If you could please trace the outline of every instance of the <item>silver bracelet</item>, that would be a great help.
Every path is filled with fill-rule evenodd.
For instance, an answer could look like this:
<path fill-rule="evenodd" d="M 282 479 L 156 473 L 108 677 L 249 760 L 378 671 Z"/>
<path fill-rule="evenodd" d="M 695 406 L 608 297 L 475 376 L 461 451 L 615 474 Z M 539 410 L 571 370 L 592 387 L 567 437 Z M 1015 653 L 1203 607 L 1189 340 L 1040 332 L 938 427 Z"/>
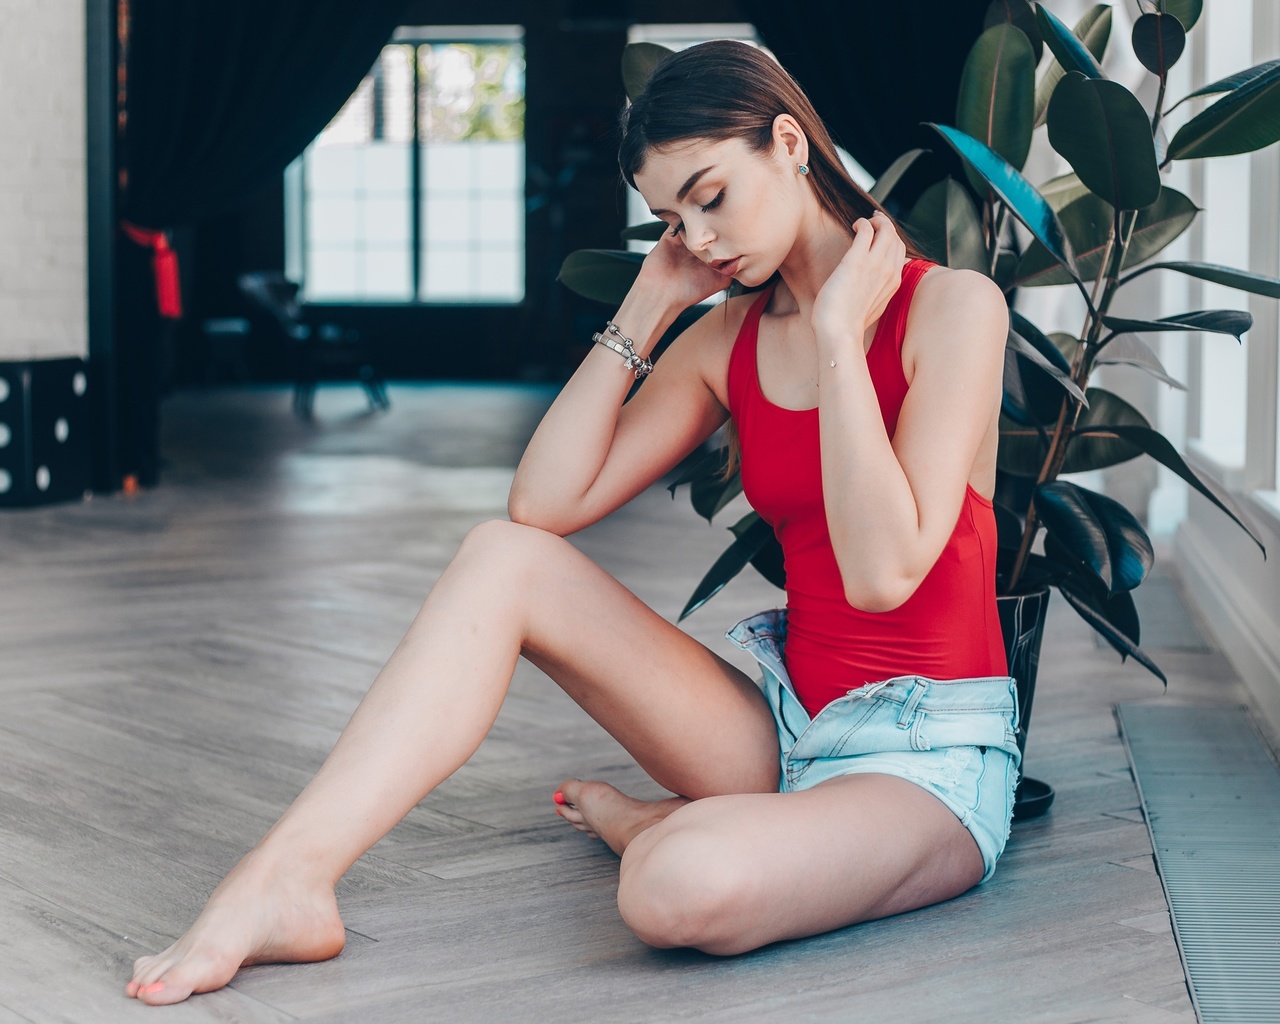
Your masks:
<path fill-rule="evenodd" d="M 612 350 L 623 357 L 625 368 L 633 372 L 636 380 L 646 376 L 653 371 L 653 362 L 635 352 L 634 341 L 624 335 L 613 321 L 608 321 L 606 327 L 607 335 L 600 332 L 593 333 L 592 338 L 594 342 Z"/>

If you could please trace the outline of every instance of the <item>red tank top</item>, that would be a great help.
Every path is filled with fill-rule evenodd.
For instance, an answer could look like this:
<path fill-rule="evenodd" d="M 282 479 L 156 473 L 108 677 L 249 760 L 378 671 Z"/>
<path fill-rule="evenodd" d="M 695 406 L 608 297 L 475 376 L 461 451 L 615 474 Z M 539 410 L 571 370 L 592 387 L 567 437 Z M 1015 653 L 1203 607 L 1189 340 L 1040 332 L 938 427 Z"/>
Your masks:
<path fill-rule="evenodd" d="M 788 621 L 784 658 L 801 704 L 813 715 L 833 699 L 868 683 L 907 674 L 946 679 L 1007 675 L 1007 667 L 995 604 L 996 529 L 992 504 L 968 486 L 955 529 L 933 568 L 906 602 L 892 611 L 875 613 L 856 609 L 847 602 L 828 531 L 821 481 L 818 409 L 791 410 L 772 404 L 760 390 L 757 367 L 758 326 L 772 289 L 764 291 L 749 309 L 732 350 L 728 372 L 729 405 L 741 444 L 741 474 L 745 494 L 754 509 L 772 525 L 784 552 Z M 878 323 L 867 359 L 887 433 L 892 440 L 908 385 L 902 368 L 901 353 L 909 305 L 919 280 L 934 264 L 914 259 L 904 266 L 901 284 Z"/>

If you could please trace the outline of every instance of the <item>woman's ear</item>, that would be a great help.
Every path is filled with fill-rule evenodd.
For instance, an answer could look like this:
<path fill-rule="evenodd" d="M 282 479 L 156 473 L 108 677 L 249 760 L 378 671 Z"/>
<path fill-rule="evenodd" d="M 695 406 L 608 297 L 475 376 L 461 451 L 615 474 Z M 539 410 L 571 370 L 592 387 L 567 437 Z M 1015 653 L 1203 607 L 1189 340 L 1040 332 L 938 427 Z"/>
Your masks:
<path fill-rule="evenodd" d="M 773 136 L 775 151 L 789 163 L 797 165 L 807 165 L 809 155 L 807 138 L 803 130 L 793 116 L 787 113 L 783 113 L 776 116 L 773 123 Z"/>

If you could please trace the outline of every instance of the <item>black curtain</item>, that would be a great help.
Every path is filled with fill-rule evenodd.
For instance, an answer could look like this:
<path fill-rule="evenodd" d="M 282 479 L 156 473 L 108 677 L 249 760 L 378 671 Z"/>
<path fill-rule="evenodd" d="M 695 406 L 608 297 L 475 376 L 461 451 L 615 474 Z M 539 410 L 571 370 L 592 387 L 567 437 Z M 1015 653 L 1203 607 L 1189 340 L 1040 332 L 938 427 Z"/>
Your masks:
<path fill-rule="evenodd" d="M 838 143 L 876 177 L 898 156 L 917 145 L 936 152 L 947 149 L 936 134 L 919 126 L 921 122 L 953 124 L 959 77 L 969 49 L 982 30 L 984 14 L 991 0 L 880 0 L 851 3 L 846 0 L 813 0 L 807 3 L 779 3 L 774 0 L 738 0 L 764 42 L 804 88 Z"/>
<path fill-rule="evenodd" d="M 120 209 L 123 218 L 147 227 L 164 228 L 191 223 L 235 206 L 276 178 L 329 121 L 355 89 L 398 24 L 406 0 L 226 0 L 176 3 L 172 0 L 131 0 L 131 23 L 128 40 L 126 118 L 121 159 L 126 175 Z"/>
<path fill-rule="evenodd" d="M 128 0 L 124 46 L 123 105 L 118 152 L 118 216 L 152 230 L 178 228 L 239 206 L 273 181 L 323 128 L 356 88 L 397 26 L 406 0 L 217 0 Z M 159 481 L 159 401 L 167 386 L 165 369 L 172 364 L 173 321 L 159 318 L 150 252 L 117 232 L 115 343 L 109 347 L 115 385 L 107 401 L 116 451 L 95 455 L 95 464 L 115 467 L 105 486 L 111 490 L 130 477 L 147 487 Z M 174 245 L 182 253 L 181 232 Z"/>

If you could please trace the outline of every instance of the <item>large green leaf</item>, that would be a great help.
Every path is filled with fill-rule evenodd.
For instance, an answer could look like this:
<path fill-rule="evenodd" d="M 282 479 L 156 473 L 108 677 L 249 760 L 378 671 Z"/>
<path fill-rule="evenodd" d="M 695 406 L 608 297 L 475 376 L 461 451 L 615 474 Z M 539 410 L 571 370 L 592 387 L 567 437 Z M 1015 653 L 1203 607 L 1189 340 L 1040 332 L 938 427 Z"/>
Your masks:
<path fill-rule="evenodd" d="M 987 9 L 983 26 L 984 30 L 1003 23 L 1009 24 L 1017 27 L 1026 35 L 1032 48 L 1033 66 L 1039 64 L 1043 50 L 1043 42 L 1034 10 L 1028 0 L 992 0 Z"/>
<path fill-rule="evenodd" d="M 572 252 L 564 259 L 557 279 L 572 291 L 588 299 L 616 306 L 620 305 L 633 285 L 645 257 L 644 253 L 615 250 L 585 249 Z"/>
<path fill-rule="evenodd" d="M 1034 115 L 1033 91 L 1035 63 L 1031 43 L 1022 30 L 1009 23 L 1001 23 L 985 30 L 970 50 L 961 77 L 956 109 L 956 126 L 965 133 L 980 140 L 1016 168 L 1022 169 L 1030 148 Z M 969 176 L 976 190 L 985 191 L 985 183 L 971 171 Z"/>
<path fill-rule="evenodd" d="M 1256 151 L 1280 140 L 1280 64 L 1250 79 L 1191 119 L 1176 132 L 1170 144 L 1168 157 L 1178 160 L 1236 154 Z"/>
<path fill-rule="evenodd" d="M 1097 60 L 1086 45 L 1042 4 L 1036 4 L 1036 13 L 1043 40 L 1053 53 L 1059 65 L 1067 72 L 1075 71 L 1090 78 L 1101 79 L 1104 75 Z"/>
<path fill-rule="evenodd" d="M 620 233 L 620 237 L 624 242 L 629 240 L 650 241 L 657 241 L 667 232 L 671 230 L 670 225 L 660 220 L 656 220 L 629 226 Z"/>
<path fill-rule="evenodd" d="M 1207 95 L 1212 95 L 1230 92 L 1252 80 L 1280 66 L 1280 59 L 1274 59 L 1233 74 L 1204 86 L 1188 95 L 1176 103 L 1166 111 L 1166 115 L 1188 100 Z"/>
<path fill-rule="evenodd" d="M 1072 33 L 1083 43 L 1096 62 L 1102 60 L 1109 38 L 1111 27 L 1111 9 L 1109 5 L 1098 4 L 1089 10 L 1075 25 Z M 1037 128 L 1044 123 L 1050 101 L 1058 83 L 1065 72 L 1062 65 L 1055 59 L 1051 59 L 1036 87 L 1034 105 L 1035 115 L 1034 124 Z"/>
<path fill-rule="evenodd" d="M 1200 211 L 1189 198 L 1172 188 L 1162 187 L 1157 201 L 1137 213 L 1121 269 L 1135 266 L 1156 255 L 1186 230 Z M 1087 191 L 1060 209 L 1059 218 L 1071 242 L 1080 274 L 1086 279 L 1095 279 L 1101 271 L 1113 217 L 1112 206 Z M 1071 278 L 1050 253 L 1036 241 L 1027 248 L 1018 266 L 1013 282 L 1013 286 L 1045 286 L 1071 283 Z"/>
<path fill-rule="evenodd" d="M 1081 196 L 1091 194 L 1075 173 L 1072 171 L 1056 177 L 1040 185 L 1037 189 L 1053 209 L 1060 214 L 1071 202 Z"/>
<path fill-rule="evenodd" d="M 1149 206 L 1159 197 L 1161 186 L 1150 123 L 1142 106 L 1133 94 L 1117 83 L 1102 79 L 1092 79 L 1073 71 L 1064 76 L 1054 93 L 1047 119 L 1050 143 L 1068 162 L 1091 191 L 1118 209 L 1135 210 Z"/>
<path fill-rule="evenodd" d="M 727 465 L 729 449 L 727 444 L 692 461 L 667 488 L 674 499 L 678 487 L 700 480 L 723 476 Z"/>
<path fill-rule="evenodd" d="M 1044 426 L 1056 421 L 1061 408 L 1064 391 L 1086 405 L 1088 400 L 1071 378 L 1069 363 L 1053 342 L 1014 309 L 1011 313 L 1011 326 L 1006 346 L 1002 408 L 1006 415 L 1024 425 L 1039 424 Z"/>
<path fill-rule="evenodd" d="M 1155 560 L 1150 539 L 1134 515 L 1119 502 L 1067 481 L 1059 480 L 1044 484 L 1037 488 L 1034 500 L 1038 515 L 1048 531 L 1104 582 L 1110 592 L 1131 591 L 1142 583 Z"/>
<path fill-rule="evenodd" d="M 929 124 L 992 188 L 1010 211 L 1059 262 L 1075 273 L 1074 257 L 1069 242 L 1056 215 L 1044 199 L 1021 173 L 983 143 L 956 129 L 936 124 Z"/>
<path fill-rule="evenodd" d="M 1245 270 L 1241 270 L 1221 265 L 1197 262 L 1174 261 L 1151 264 L 1140 268 L 1120 281 L 1121 285 L 1146 272 L 1158 269 L 1172 269 L 1192 277 L 1224 285 L 1244 291 L 1273 298 L 1280 298 L 1280 278 L 1275 278 Z"/>
<path fill-rule="evenodd" d="M 743 491 L 740 474 L 736 472 L 727 478 L 717 477 L 704 477 L 692 482 L 690 495 L 691 503 L 695 511 L 710 523 L 715 515 Z"/>
<path fill-rule="evenodd" d="M 928 151 L 921 148 L 917 148 L 908 151 L 900 156 L 881 174 L 872 187 L 869 194 L 879 203 L 883 203 L 916 159 Z"/>
<path fill-rule="evenodd" d="M 1186 40 L 1186 30 L 1178 18 L 1157 12 L 1142 14 L 1134 24 L 1132 35 L 1132 44 L 1135 54 L 1144 66 L 1163 80 L 1184 51 Z"/>
<path fill-rule="evenodd" d="M 1032 424 L 1021 424 L 1002 412 L 999 422 L 999 438 L 997 454 L 997 467 L 1000 472 L 1010 476 L 1033 480 L 1038 478 L 1048 454 L 1048 436 L 1044 429 Z"/>
<path fill-rule="evenodd" d="M 1059 591 L 1077 613 L 1099 633 L 1124 658 L 1131 656 L 1167 685 L 1167 679 L 1159 668 L 1139 646 L 1139 621 L 1131 596 L 1127 593 L 1120 593 L 1103 602 L 1085 586 L 1069 578 L 1059 583 Z"/>
<path fill-rule="evenodd" d="M 679 620 L 683 620 L 703 605 L 746 567 L 773 534 L 773 528 L 755 512 L 750 512 L 732 528 L 735 535 L 733 543 L 723 552 L 700 582 L 679 616 Z"/>
<path fill-rule="evenodd" d="M 1149 426 L 1125 424 L 1107 424 L 1100 421 L 1076 431 L 1078 435 L 1087 430 L 1090 435 L 1112 437 L 1141 450 L 1171 470 L 1224 512 L 1244 530 L 1265 554 L 1265 548 L 1260 540 L 1250 518 L 1241 505 L 1225 490 L 1208 478 L 1202 479 L 1190 469 L 1168 440 Z M 1084 440 L 1082 436 L 1072 440 Z"/>
<path fill-rule="evenodd" d="M 1105 346 L 1111 338 L 1121 333 L 1136 332 L 1180 332 L 1201 331 L 1231 335 L 1242 341 L 1242 335 L 1252 327 L 1254 317 L 1246 311 L 1228 310 L 1203 310 L 1177 314 L 1156 320 L 1146 320 L 1104 316 L 1103 323 L 1115 333 L 1102 340 L 1101 345 Z"/>
<path fill-rule="evenodd" d="M 749 562 L 768 582 L 781 589 L 785 589 L 786 577 L 783 551 L 775 536 L 771 534 Z"/>
<path fill-rule="evenodd" d="M 651 42 L 635 42 L 627 45 L 622 52 L 621 71 L 624 86 L 628 99 L 633 101 L 642 93 L 650 75 L 659 63 L 675 51 Z"/>
<path fill-rule="evenodd" d="M 1159 380 L 1179 390 L 1187 390 L 1185 385 L 1170 376 L 1154 351 L 1136 334 L 1123 334 L 1110 341 L 1103 352 L 1095 361 L 1095 365 L 1119 364 L 1137 367 Z"/>
<path fill-rule="evenodd" d="M 931 186 L 923 193 L 906 219 L 906 226 L 911 234 L 935 261 L 954 269 L 971 269 L 986 272 L 988 266 L 982 227 L 977 209 L 965 188 L 949 177 Z"/>
<path fill-rule="evenodd" d="M 1199 19 L 1202 12 L 1203 0 L 1161 0 L 1161 6 L 1164 14 L 1176 17 L 1185 30 L 1189 31 Z"/>
<path fill-rule="evenodd" d="M 1098 424 L 1109 425 L 1120 424 L 1150 428 L 1149 423 L 1138 410 L 1114 394 L 1092 386 L 1085 392 L 1090 406 L 1080 412 L 1075 433 L 1068 442 L 1067 454 L 1061 472 L 1068 474 L 1102 468 L 1133 459 L 1142 453 L 1142 448 L 1124 438 L 1083 432 Z M 997 466 L 1004 472 L 1025 477 L 1038 477 L 1048 452 L 1046 434 L 1034 426 L 1021 425 L 1009 418 L 1001 416 Z"/>

